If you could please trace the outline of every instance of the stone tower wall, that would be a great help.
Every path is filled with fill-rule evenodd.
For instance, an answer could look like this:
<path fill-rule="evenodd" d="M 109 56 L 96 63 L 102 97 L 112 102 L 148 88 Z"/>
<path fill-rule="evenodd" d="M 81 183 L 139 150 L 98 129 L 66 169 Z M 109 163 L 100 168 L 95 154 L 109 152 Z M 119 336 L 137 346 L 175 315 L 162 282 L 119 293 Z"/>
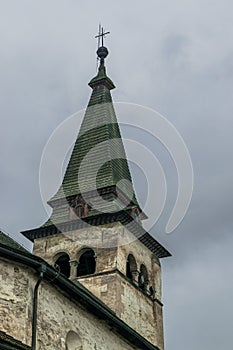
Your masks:
<path fill-rule="evenodd" d="M 62 234 L 36 239 L 34 247 L 34 254 L 40 255 L 49 263 L 53 265 L 57 256 L 62 252 L 66 252 L 70 256 L 71 272 L 70 279 L 79 281 L 89 290 L 110 308 L 125 322 L 133 329 L 159 348 L 163 350 L 163 328 L 162 315 L 161 292 L 161 269 L 159 261 L 154 254 L 138 240 L 123 226 L 119 223 L 109 224 L 109 225 L 93 227 Z M 153 286 L 157 292 L 151 297 L 148 292 L 143 292 L 139 287 L 137 281 L 134 283 L 126 277 L 126 265 L 129 253 L 135 257 L 138 273 L 142 263 L 147 269 L 149 281 L 148 287 Z M 80 252 L 87 247 L 92 247 L 96 256 L 96 270 L 94 274 L 87 276 L 77 277 L 76 272 Z"/>

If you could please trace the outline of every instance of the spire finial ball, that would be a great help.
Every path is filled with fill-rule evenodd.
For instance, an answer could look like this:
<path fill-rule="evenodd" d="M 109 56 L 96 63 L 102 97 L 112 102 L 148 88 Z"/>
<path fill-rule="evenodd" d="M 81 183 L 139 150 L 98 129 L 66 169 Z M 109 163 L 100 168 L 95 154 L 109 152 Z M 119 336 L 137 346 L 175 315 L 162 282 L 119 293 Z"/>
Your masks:
<path fill-rule="evenodd" d="M 106 47 L 102 46 L 100 46 L 97 51 L 97 55 L 100 59 L 104 60 L 108 55 L 108 51 Z"/>

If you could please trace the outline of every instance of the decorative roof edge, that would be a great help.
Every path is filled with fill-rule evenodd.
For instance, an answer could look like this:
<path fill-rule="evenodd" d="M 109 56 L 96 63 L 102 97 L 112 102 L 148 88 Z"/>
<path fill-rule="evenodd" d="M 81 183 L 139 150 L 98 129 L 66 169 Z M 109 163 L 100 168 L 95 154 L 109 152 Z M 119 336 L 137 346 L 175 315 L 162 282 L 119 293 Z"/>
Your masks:
<path fill-rule="evenodd" d="M 105 68 L 104 64 L 101 64 L 99 68 L 97 76 L 96 76 L 93 78 L 91 80 L 88 85 L 93 89 L 96 86 L 102 84 L 106 86 L 109 90 L 111 90 L 115 88 L 115 86 L 111 79 L 107 76 L 106 72 L 106 68 Z"/>
<path fill-rule="evenodd" d="M 40 238 L 57 234 L 63 232 L 67 232 L 76 230 L 84 228 L 86 223 L 93 226 L 97 226 L 115 222 L 120 222 L 124 225 L 127 225 L 127 229 L 134 234 L 137 239 L 142 243 L 153 253 L 155 253 L 158 258 L 162 258 L 171 256 L 171 253 L 165 248 L 154 238 L 138 223 L 125 211 L 121 211 L 116 213 L 102 214 L 91 217 L 84 218 L 81 220 L 72 220 L 59 224 L 58 227 L 54 225 L 47 226 L 21 232 L 25 237 L 34 242 L 34 239 Z"/>

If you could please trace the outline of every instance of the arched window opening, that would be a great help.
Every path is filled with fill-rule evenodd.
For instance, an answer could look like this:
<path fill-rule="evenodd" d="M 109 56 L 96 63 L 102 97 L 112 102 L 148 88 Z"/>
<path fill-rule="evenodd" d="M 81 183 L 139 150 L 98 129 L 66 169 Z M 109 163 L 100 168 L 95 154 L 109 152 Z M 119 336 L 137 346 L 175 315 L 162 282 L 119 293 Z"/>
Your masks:
<path fill-rule="evenodd" d="M 137 266 L 136 261 L 133 255 L 131 254 L 129 254 L 127 259 L 126 268 L 126 277 L 133 281 L 134 280 L 134 276 L 136 272 L 137 274 Z"/>
<path fill-rule="evenodd" d="M 81 350 L 83 349 L 82 344 L 82 340 L 80 336 L 75 332 L 74 331 L 70 331 L 67 333 L 66 340 L 66 350 Z"/>
<path fill-rule="evenodd" d="M 55 262 L 54 266 L 59 272 L 63 274 L 67 277 L 69 278 L 70 276 L 70 259 L 68 254 L 64 253 L 62 253 Z"/>
<path fill-rule="evenodd" d="M 149 281 L 147 269 L 145 265 L 143 263 L 140 267 L 140 270 L 138 282 L 139 288 L 143 290 L 144 291 L 148 290 L 147 289 L 147 288 Z"/>
<path fill-rule="evenodd" d="M 70 208 L 69 213 L 69 218 L 72 220 L 80 219 L 80 218 L 88 216 L 89 211 L 90 207 L 84 200 L 81 196 L 76 196 L 68 201 L 69 203 Z"/>
<path fill-rule="evenodd" d="M 77 269 L 77 277 L 78 277 L 95 273 L 96 268 L 96 264 L 95 253 L 92 249 L 88 249 L 90 250 L 87 250 L 80 256 Z"/>
<path fill-rule="evenodd" d="M 70 218 L 71 220 L 78 219 L 84 216 L 87 216 L 87 214 L 83 205 L 81 204 L 79 204 L 75 207 L 70 207 Z"/>
<path fill-rule="evenodd" d="M 84 206 L 82 204 L 78 204 L 76 208 L 76 213 L 79 219 L 80 218 L 84 216 Z"/>

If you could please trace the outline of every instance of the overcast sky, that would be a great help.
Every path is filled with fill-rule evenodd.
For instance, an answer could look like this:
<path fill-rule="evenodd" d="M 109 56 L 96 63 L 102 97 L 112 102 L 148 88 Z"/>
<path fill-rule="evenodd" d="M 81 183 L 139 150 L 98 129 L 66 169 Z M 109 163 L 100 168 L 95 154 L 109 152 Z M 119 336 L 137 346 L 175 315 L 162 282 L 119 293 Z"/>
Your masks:
<path fill-rule="evenodd" d="M 133 102 L 157 110 L 173 123 L 184 139 L 192 158 L 195 180 L 193 196 L 187 215 L 177 229 L 170 235 L 165 234 L 165 227 L 171 208 L 168 200 L 163 214 L 152 232 L 172 253 L 173 257 L 163 261 L 163 295 L 166 350 L 215 350 L 232 348 L 232 288 L 232 250 L 233 244 L 232 229 L 233 187 L 232 140 L 233 120 L 232 116 L 233 52 L 233 6 L 231 1 L 183 0 L 168 1 L 164 0 L 132 1 L 106 1 L 14 0 L 0 1 L 0 84 L 1 98 L 0 102 L 1 120 L 0 226 L 2 230 L 11 234 L 19 239 L 19 232 L 42 224 L 48 217 L 41 200 L 39 185 L 39 165 L 44 146 L 54 129 L 67 117 L 86 106 L 90 95 L 90 88 L 86 85 L 96 72 L 96 32 L 100 21 L 111 34 L 105 40 L 110 52 L 107 62 L 108 73 L 117 87 L 112 94 L 115 101 Z M 165 172 L 169 182 L 175 175 L 173 167 L 165 166 Z M 135 179 L 135 185 L 141 182 Z"/>

